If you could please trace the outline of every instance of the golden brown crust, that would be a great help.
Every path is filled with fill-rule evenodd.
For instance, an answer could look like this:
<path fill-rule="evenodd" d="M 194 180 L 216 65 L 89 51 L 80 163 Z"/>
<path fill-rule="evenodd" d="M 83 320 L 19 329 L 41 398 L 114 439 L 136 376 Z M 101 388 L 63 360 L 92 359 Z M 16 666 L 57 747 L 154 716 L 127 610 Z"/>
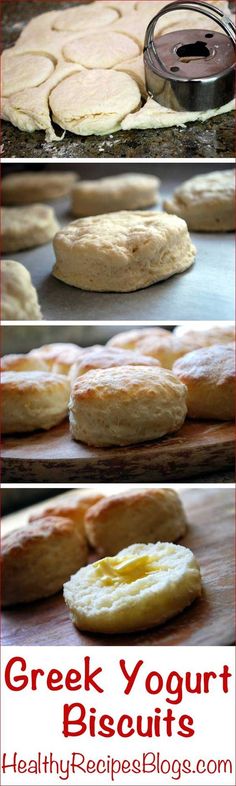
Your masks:
<path fill-rule="evenodd" d="M 58 373 L 66 374 L 69 373 L 70 369 L 74 362 L 78 360 L 83 352 L 82 348 L 75 344 L 69 343 L 51 343 L 53 344 L 44 345 L 32 350 L 31 350 L 28 357 L 38 359 L 44 362 L 49 370 Z"/>
<path fill-rule="evenodd" d="M 39 371 L 43 370 L 47 371 L 47 365 L 43 360 L 38 357 L 31 356 L 29 352 L 29 354 L 12 354 L 6 355 L 1 358 L 1 371 L 13 371 L 17 372 L 24 371 Z"/>
<path fill-rule="evenodd" d="M 183 358 L 175 363 L 173 371 L 186 386 L 188 391 L 187 400 L 188 416 L 194 418 L 212 419 L 221 420 L 233 420 L 235 415 L 235 354 L 234 345 L 226 344 L 228 345 L 216 345 L 206 348 L 196 350 L 188 354 Z"/>
<path fill-rule="evenodd" d="M 103 495 L 95 491 L 90 490 L 90 491 L 82 493 L 76 493 L 70 496 L 66 495 L 64 501 L 63 499 L 53 502 L 45 507 L 45 509 L 38 514 L 34 514 L 29 517 L 29 523 L 40 520 L 48 519 L 48 517 L 53 516 L 65 518 L 69 519 L 76 526 L 84 532 L 84 519 L 86 514 L 90 507 L 95 505 L 104 498 Z"/>
<path fill-rule="evenodd" d="M 2 433 L 27 432 L 39 429 L 48 429 L 62 421 L 67 416 L 70 391 L 69 381 L 64 376 L 42 371 L 14 372 L 8 372 L 1 373 L 2 413 Z"/>
<path fill-rule="evenodd" d="M 78 376 L 81 376 L 89 371 L 97 369 L 124 366 L 126 365 L 133 366 L 137 365 L 142 366 L 159 366 L 159 361 L 154 358 L 149 358 L 138 352 L 126 350 L 124 350 L 114 347 L 96 345 L 84 350 L 80 360 L 72 366 L 70 376 L 73 382 Z"/>

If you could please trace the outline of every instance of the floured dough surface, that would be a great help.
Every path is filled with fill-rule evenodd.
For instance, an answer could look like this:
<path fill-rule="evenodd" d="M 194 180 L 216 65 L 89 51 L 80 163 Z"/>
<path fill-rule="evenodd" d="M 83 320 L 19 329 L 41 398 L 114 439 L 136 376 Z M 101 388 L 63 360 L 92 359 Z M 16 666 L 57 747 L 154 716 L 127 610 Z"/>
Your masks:
<path fill-rule="evenodd" d="M 132 78 L 126 74 L 110 70 L 100 70 L 87 70 L 70 76 L 52 90 L 49 101 L 54 121 L 63 128 L 81 135 L 89 135 L 94 133 L 101 135 L 109 133 L 118 129 L 123 118 L 128 112 L 132 112 L 140 106 L 140 90 Z"/>
<path fill-rule="evenodd" d="M 18 251 L 37 246 L 42 245 L 52 240 L 59 228 L 59 225 L 55 217 L 54 211 L 51 207 L 44 205 L 36 204 L 29 207 L 4 207 L 2 210 L 2 251 L 5 253 Z"/>
<path fill-rule="evenodd" d="M 32 283 L 30 274 L 26 268 L 19 262 L 12 260 L 1 260 L 1 318 L 4 320 L 38 320 L 43 319 L 38 301 L 37 293 Z"/>
<path fill-rule="evenodd" d="M 155 14 L 166 4 L 167 0 L 137 2 L 133 0 L 96 0 L 87 4 L 73 4 L 67 9 L 46 12 L 32 19 L 24 28 L 15 45 L 3 52 L 3 84 L 2 117 L 23 131 L 30 133 L 39 129 L 45 129 L 47 141 L 61 141 L 67 131 L 84 136 L 92 134 L 104 135 L 121 130 L 167 128 L 173 126 L 184 127 L 186 123 L 198 121 L 203 122 L 214 116 L 234 109 L 233 101 L 217 110 L 210 110 L 206 112 L 178 112 L 166 109 L 147 97 L 142 53 L 147 26 Z M 160 35 L 175 29 L 202 28 L 203 15 L 184 11 L 169 14 L 161 18 L 157 31 Z M 214 0 L 216 6 L 230 16 L 229 4 L 224 0 Z M 215 23 L 207 19 L 208 29 L 216 29 Z M 65 132 L 61 134 L 53 125 L 53 119 Z M 146 101 L 141 109 L 141 95 Z"/>
<path fill-rule="evenodd" d="M 53 269 L 53 275 L 66 283 L 79 288 L 93 291 L 128 292 L 144 288 L 189 268 L 194 262 L 196 250 L 192 243 L 185 222 L 177 217 L 162 213 L 147 211 L 122 211 L 115 213 L 79 219 L 58 233 L 54 240 L 54 248 L 56 256 L 56 263 Z"/>
<path fill-rule="evenodd" d="M 185 219 L 189 228 L 194 231 L 217 232 L 233 231 L 235 227 L 235 173 L 233 168 L 232 170 L 218 171 L 192 178 L 184 183 L 176 190 L 171 199 L 164 202 L 164 208 L 169 213 L 177 215 Z"/>
<path fill-rule="evenodd" d="M 72 191 L 72 211 L 75 216 L 90 216 L 122 210 L 134 210 L 149 207 L 156 204 L 159 200 L 159 191 L 160 181 L 157 177 L 150 175 L 135 173 L 127 173 L 103 178 L 95 180 L 89 180 L 76 184 Z"/>
<path fill-rule="evenodd" d="M 69 194 L 77 178 L 76 173 L 62 171 L 62 172 L 53 171 L 35 172 L 27 172 L 8 173 L 2 180 L 2 197 L 4 205 L 16 205 L 31 204 L 36 202 L 55 200 L 60 198 Z"/>
<path fill-rule="evenodd" d="M 146 629 L 163 623 L 180 612 L 201 595 L 201 579 L 199 566 L 192 552 L 185 547 L 168 543 L 144 544 L 137 543 L 122 550 L 114 557 L 107 557 L 80 570 L 64 585 L 64 597 L 74 623 L 78 628 L 98 633 L 112 634 Z"/>

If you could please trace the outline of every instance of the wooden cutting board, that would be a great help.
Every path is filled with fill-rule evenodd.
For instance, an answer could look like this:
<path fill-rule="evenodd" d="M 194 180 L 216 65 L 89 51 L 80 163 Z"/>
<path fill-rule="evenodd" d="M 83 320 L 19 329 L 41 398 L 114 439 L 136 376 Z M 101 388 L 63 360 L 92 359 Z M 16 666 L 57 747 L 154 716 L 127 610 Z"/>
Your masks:
<path fill-rule="evenodd" d="M 28 435 L 12 435 L 4 439 L 2 450 L 2 482 L 89 482 L 125 481 L 158 482 L 191 479 L 196 476 L 233 465 L 234 457 L 234 427 L 232 423 L 202 422 L 186 421 L 183 427 L 176 434 L 165 437 L 155 442 L 135 445 L 130 447 L 98 449 L 88 447 L 71 439 L 67 421 L 47 432 L 38 432 Z"/>
<path fill-rule="evenodd" d="M 203 595 L 188 609 L 169 622 L 159 628 L 135 634 L 108 637 L 81 633 L 73 626 L 61 594 L 42 601 L 16 607 L 3 612 L 2 619 L 3 644 L 8 645 L 75 645 L 79 646 L 118 645 L 231 645 L 234 640 L 234 492 L 231 488 L 185 490 L 181 492 L 189 523 L 187 535 L 180 543 L 192 549 L 200 564 L 203 582 Z M 16 527 L 18 516 L 22 525 L 22 513 L 13 515 Z M 8 517 L 10 523 L 12 517 Z"/>

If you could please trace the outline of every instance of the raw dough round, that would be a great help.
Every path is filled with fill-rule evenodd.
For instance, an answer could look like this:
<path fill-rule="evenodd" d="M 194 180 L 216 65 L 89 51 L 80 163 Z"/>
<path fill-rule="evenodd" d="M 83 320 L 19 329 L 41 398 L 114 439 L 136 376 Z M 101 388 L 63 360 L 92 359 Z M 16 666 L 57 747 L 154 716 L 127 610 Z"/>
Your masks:
<path fill-rule="evenodd" d="M 128 112 L 132 112 L 140 106 L 141 96 L 138 86 L 132 78 L 125 73 L 109 70 L 84 70 L 67 77 L 54 88 L 50 94 L 49 101 L 54 121 L 61 127 L 79 135 L 90 135 L 95 133 L 99 135 L 111 133 L 118 129 L 121 121 Z"/>
<path fill-rule="evenodd" d="M 2 55 L 2 95 L 6 97 L 29 88 L 35 87 L 43 83 L 50 77 L 54 70 L 54 65 L 49 57 L 33 54 L 12 54 L 12 50 L 5 50 Z"/>
<path fill-rule="evenodd" d="M 70 378 L 73 383 L 79 377 L 91 370 L 104 368 L 108 368 L 127 365 L 130 366 L 159 366 L 159 362 L 156 359 L 141 355 L 141 353 L 132 351 L 124 350 L 118 348 L 106 346 L 105 347 L 97 345 L 84 350 L 82 357 L 71 367 Z"/>
<path fill-rule="evenodd" d="M 64 586 L 64 598 L 69 609 L 73 623 L 79 628 L 97 633 L 114 634 L 146 629 L 163 623 L 180 612 L 201 595 L 201 578 L 199 566 L 192 552 L 185 547 L 168 543 L 158 543 L 154 544 L 137 544 L 129 546 L 114 557 L 107 557 L 80 570 Z"/>
<path fill-rule="evenodd" d="M 174 193 L 172 198 L 164 201 L 164 208 L 169 213 L 177 215 L 186 220 L 189 230 L 203 232 L 222 232 L 233 231 L 235 227 L 235 176 L 234 169 L 219 171 L 197 176 L 183 183 Z"/>
<path fill-rule="evenodd" d="M 29 207 L 8 207 L 2 208 L 2 249 L 3 253 L 14 252 L 29 248 L 31 248 L 45 244 L 52 240 L 59 229 L 58 221 L 56 220 L 53 208 L 45 205 L 36 204 Z"/>
<path fill-rule="evenodd" d="M 72 191 L 72 211 L 75 216 L 90 216 L 124 210 L 136 210 L 154 205 L 159 201 L 158 196 L 158 192 L 160 184 L 160 180 L 154 176 L 144 174 L 132 173 L 127 173 L 115 176 L 107 177 L 96 180 L 92 180 L 84 181 L 75 186 Z"/>
<path fill-rule="evenodd" d="M 83 4 L 78 5 L 74 8 L 70 8 L 60 11 L 53 23 L 53 30 L 79 32 L 83 30 L 87 33 L 92 29 L 109 26 L 119 18 L 118 12 L 113 8 L 111 2 L 111 7 L 101 6 L 99 1 L 87 5 Z M 104 37 L 106 34 L 104 31 Z"/>
<path fill-rule="evenodd" d="M 70 390 L 69 382 L 65 376 L 38 371 L 18 372 L 9 372 L 1 373 L 2 409 L 2 432 L 7 434 L 18 432 L 29 432 L 40 429 L 47 430 L 51 428 L 65 419 L 67 415 Z"/>
<path fill-rule="evenodd" d="M 3 582 L 2 591 L 2 605 L 7 606 L 24 602 L 29 602 L 52 595 L 60 590 L 67 579 L 76 571 L 87 562 L 87 546 L 85 538 L 68 517 L 62 518 L 51 516 L 46 518 L 40 518 L 33 525 L 28 525 L 14 530 L 3 537 L 1 557 Z"/>
<path fill-rule="evenodd" d="M 66 44 L 63 49 L 62 54 L 66 61 L 78 63 L 85 68 L 90 69 L 108 69 L 112 68 L 123 61 L 137 57 L 140 53 L 139 47 L 134 40 L 119 33 L 108 31 L 94 34 L 90 36 L 85 35 L 76 39 Z"/>
<path fill-rule="evenodd" d="M 186 389 L 170 371 L 160 368 L 134 366 L 136 367 L 122 366 L 121 367 L 91 371 L 77 379 L 72 388 L 70 404 L 70 423 L 72 436 L 77 440 L 98 447 L 129 445 L 158 439 L 166 434 L 178 431 L 183 424 L 187 413 L 186 400 Z"/>
<path fill-rule="evenodd" d="M 2 181 L 2 194 L 3 204 L 8 205 L 22 205 L 53 200 L 66 196 L 71 192 L 72 187 L 77 179 L 77 174 L 63 171 L 57 172 L 44 171 L 42 172 L 30 172 L 26 171 L 6 175 Z"/>
<path fill-rule="evenodd" d="M 197 350 L 188 354 L 183 358 L 177 361 L 174 366 L 173 371 L 178 377 L 187 387 L 187 402 L 188 416 L 192 418 L 207 419 L 213 419 L 223 421 L 234 420 L 235 414 L 235 345 L 215 345 L 210 347 Z"/>
<path fill-rule="evenodd" d="M 156 543 L 157 541 L 174 542 L 185 534 L 187 525 L 186 516 L 180 498 L 174 490 L 166 489 L 155 489 L 146 488 L 125 491 L 105 498 L 89 508 L 85 517 L 85 527 L 88 539 L 99 556 L 114 555 L 123 548 L 135 543 Z"/>
<path fill-rule="evenodd" d="M 121 212 L 77 220 L 58 233 L 54 240 L 54 248 L 56 256 L 56 263 L 53 269 L 53 275 L 68 284 L 88 291 L 129 292 L 144 288 L 185 270 L 193 264 L 196 250 L 191 241 L 185 222 L 178 218 L 167 214 L 155 212 L 128 212 Z"/>
<path fill-rule="evenodd" d="M 19 262 L 11 260 L 2 260 L 1 265 L 1 318 L 4 320 L 41 320 L 42 316 L 35 287 L 33 286 L 30 274 L 26 268 Z"/>

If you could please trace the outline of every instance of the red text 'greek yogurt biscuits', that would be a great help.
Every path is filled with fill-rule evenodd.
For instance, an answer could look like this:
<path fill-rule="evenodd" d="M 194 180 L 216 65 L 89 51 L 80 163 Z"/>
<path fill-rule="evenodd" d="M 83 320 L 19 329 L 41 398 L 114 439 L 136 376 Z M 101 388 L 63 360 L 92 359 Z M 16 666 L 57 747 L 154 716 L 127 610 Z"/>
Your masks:
<path fill-rule="evenodd" d="M 70 376 L 72 383 L 79 377 L 91 370 L 123 366 L 159 366 L 159 361 L 153 358 L 147 357 L 138 352 L 119 349 L 114 347 L 105 346 L 105 347 L 97 345 L 85 350 L 80 360 L 72 366 Z"/>
<path fill-rule="evenodd" d="M 179 187 L 175 191 L 171 199 L 164 201 L 164 208 L 168 213 L 178 215 L 186 221 L 190 230 L 200 232 L 222 232 L 233 231 L 235 227 L 235 173 L 233 168 L 229 170 L 218 171 L 196 176 L 185 182 Z"/>
<path fill-rule="evenodd" d="M 22 264 L 17 261 L 11 260 L 1 260 L 1 316 L 2 320 L 41 320 L 42 316 L 35 287 L 33 285 L 29 271 Z"/>
<path fill-rule="evenodd" d="M 6 207 L 2 208 L 2 253 L 15 252 L 43 245 L 51 241 L 59 229 L 59 225 L 56 219 L 53 208 L 45 205 L 35 204 L 28 207 Z"/>
<path fill-rule="evenodd" d="M 47 518 L 39 519 L 32 524 L 12 531 L 3 537 L 1 553 L 2 557 L 2 605 L 7 606 L 24 602 L 28 602 L 52 595 L 60 590 L 67 579 L 87 561 L 87 542 L 81 533 L 68 518 L 61 518 L 53 516 Z"/>
<path fill-rule="evenodd" d="M 79 219 L 57 233 L 54 239 L 54 248 L 56 256 L 56 262 L 53 269 L 53 276 L 72 286 L 91 291 L 129 292 L 144 288 L 163 280 L 177 273 L 183 272 L 193 264 L 196 252 L 189 235 L 186 223 L 177 217 L 153 211 L 122 211 Z"/>
<path fill-rule="evenodd" d="M 132 632 L 157 626 L 179 613 L 201 595 L 201 578 L 198 564 L 192 552 L 184 547 L 168 543 L 157 543 L 155 544 L 134 544 L 121 551 L 114 557 L 107 557 L 78 571 L 64 586 L 64 598 L 69 609 L 73 623 L 80 629 L 98 633 L 111 634 Z"/>
<path fill-rule="evenodd" d="M 48 430 L 65 419 L 67 415 L 70 390 L 69 382 L 66 377 L 41 371 L 16 372 L 2 372 L 1 379 L 2 413 L 2 432 L 7 434 L 18 432 L 30 432 L 39 429 Z"/>
<path fill-rule="evenodd" d="M 72 172 L 68 172 L 64 171 L 47 171 L 39 172 L 33 171 L 19 172 L 7 174 L 2 181 L 2 192 L 3 204 L 8 205 L 30 205 L 36 202 L 46 202 L 59 199 L 69 194 L 77 179 L 77 175 Z"/>
<path fill-rule="evenodd" d="M 114 555 L 123 548 L 135 543 L 156 543 L 157 541 L 174 542 L 185 534 L 187 525 L 186 516 L 180 498 L 174 490 L 166 489 L 155 489 L 145 488 L 125 491 L 115 495 L 107 497 L 90 508 L 85 517 L 85 527 L 89 541 L 100 556 Z"/>
<path fill-rule="evenodd" d="M 29 354 L 12 354 L 6 355 L 1 358 L 1 372 L 9 371 L 13 372 L 40 371 L 47 371 L 47 365 L 43 360 L 38 357 L 34 357 Z"/>
<path fill-rule="evenodd" d="M 181 428 L 186 416 L 186 388 L 172 373 L 163 368 L 120 366 L 122 367 L 91 371 L 77 379 L 72 388 L 69 408 L 70 412 L 70 427 L 73 438 L 84 443 L 98 447 L 119 446 L 139 443 L 160 438 L 166 434 L 174 432 Z"/>
<path fill-rule="evenodd" d="M 158 192 L 160 184 L 160 180 L 154 176 L 146 174 L 130 173 L 123 174 L 92 180 L 83 181 L 74 186 L 72 193 L 72 211 L 75 216 L 91 216 L 124 210 L 135 210 L 155 205 L 158 201 Z"/>
<path fill-rule="evenodd" d="M 90 491 L 80 493 L 76 492 L 72 494 L 66 494 L 64 498 L 59 500 L 51 501 L 51 504 L 46 505 L 45 509 L 38 514 L 34 514 L 29 517 L 29 522 L 32 522 L 53 516 L 65 518 L 69 519 L 81 532 L 85 534 L 85 516 L 90 507 L 95 505 L 105 497 L 103 495 L 95 491 L 89 490 Z"/>
<path fill-rule="evenodd" d="M 82 356 L 83 352 L 82 348 L 75 344 L 68 343 L 55 343 L 51 344 L 45 345 L 32 350 L 28 355 L 33 359 L 38 359 L 44 362 L 48 370 L 65 375 L 69 374 L 72 365 Z"/>
<path fill-rule="evenodd" d="M 215 345 L 207 348 L 199 349 L 186 355 L 185 357 L 175 363 L 173 371 L 187 387 L 187 400 L 188 416 L 192 418 L 207 419 L 213 419 L 223 421 L 234 420 L 235 414 L 235 346 L 230 345 Z"/>

